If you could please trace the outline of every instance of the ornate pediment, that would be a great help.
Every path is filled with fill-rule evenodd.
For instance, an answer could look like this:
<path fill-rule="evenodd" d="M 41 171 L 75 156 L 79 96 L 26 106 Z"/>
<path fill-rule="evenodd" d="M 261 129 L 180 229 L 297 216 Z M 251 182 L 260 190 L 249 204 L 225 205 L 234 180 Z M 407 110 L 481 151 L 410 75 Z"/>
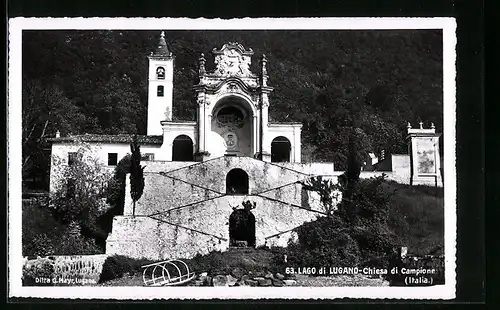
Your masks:
<path fill-rule="evenodd" d="M 214 61 L 216 65 L 216 68 L 213 74 L 226 77 L 227 76 L 250 77 L 254 76 L 252 72 L 250 71 L 251 57 L 253 54 L 253 49 L 246 50 L 241 44 L 237 43 L 227 43 L 220 49 L 214 49 L 212 52 L 215 57 Z"/>

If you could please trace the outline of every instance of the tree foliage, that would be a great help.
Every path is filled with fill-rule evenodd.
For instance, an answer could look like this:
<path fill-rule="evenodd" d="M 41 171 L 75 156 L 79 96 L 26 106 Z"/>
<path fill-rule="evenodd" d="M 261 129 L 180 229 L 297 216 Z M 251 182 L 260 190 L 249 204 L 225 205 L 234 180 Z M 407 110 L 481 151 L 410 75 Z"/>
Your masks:
<path fill-rule="evenodd" d="M 318 193 L 324 212 L 329 216 L 333 215 L 338 201 L 341 195 L 341 189 L 340 185 L 335 183 L 330 179 L 325 179 L 324 180 L 322 176 L 318 176 L 307 179 L 307 181 L 301 183 L 304 189 L 308 191 L 312 191 Z"/>
<path fill-rule="evenodd" d="M 130 146 L 131 148 L 130 176 L 131 192 L 131 197 L 133 201 L 133 213 L 135 216 L 135 205 L 138 199 L 139 200 L 143 193 L 144 185 L 144 177 L 143 173 L 144 167 L 140 165 L 141 158 L 140 147 L 138 141 L 137 136 L 135 135 L 132 142 Z"/>
<path fill-rule="evenodd" d="M 310 184 L 310 190 L 322 193 L 322 202 L 327 204 L 324 208 L 332 210 L 330 216 L 320 217 L 314 221 L 305 223 L 297 228 L 298 242 L 290 242 L 287 249 L 288 257 L 288 264 L 300 264 L 319 268 L 325 266 L 349 266 L 368 265 L 372 267 L 387 267 L 389 255 L 401 240 L 394 232 L 389 224 L 390 214 L 390 203 L 391 194 L 384 190 L 383 186 L 385 177 L 378 177 L 370 179 L 361 179 L 351 184 L 349 190 L 346 183 L 335 184 L 342 192 L 342 201 L 331 208 L 331 200 L 327 199 L 330 188 L 335 187 L 324 180 L 314 179 Z M 346 190 L 352 191 L 349 198 L 347 195 Z"/>
<path fill-rule="evenodd" d="M 69 227 L 74 227 L 76 231 L 73 233 L 81 234 L 85 237 L 95 239 L 101 246 L 106 238 L 107 232 L 103 230 L 99 223 L 100 217 L 107 212 L 109 206 L 106 202 L 107 190 L 107 183 L 109 179 L 109 175 L 104 172 L 103 164 L 92 155 L 92 151 L 89 145 L 82 143 L 80 147 L 74 155 L 72 165 L 67 165 L 58 163 L 62 158 L 54 158 L 54 163 L 61 169 L 58 173 L 60 182 L 55 185 L 55 190 L 51 195 L 50 207 L 55 218 L 61 223 Z"/>
<path fill-rule="evenodd" d="M 207 57 L 207 70 L 215 68 L 209 51 L 228 42 L 238 42 L 255 51 L 251 68 L 255 73 L 259 73 L 257 60 L 264 52 L 268 59 L 269 84 L 275 88 L 270 97 L 270 117 L 272 121 L 295 121 L 303 123 L 302 142 L 305 160 L 334 162 L 338 170 L 347 168 L 348 147 L 348 134 L 353 127 L 363 137 L 358 148 L 361 154 L 368 151 L 377 153 L 384 149 L 386 154 L 406 152 L 405 133 L 406 122 L 434 122 L 438 130 L 442 127 L 442 35 L 440 30 L 411 30 L 381 31 L 168 31 L 166 37 L 168 46 L 175 56 L 173 115 L 175 119 L 194 120 L 196 111 L 192 87 L 197 81 L 197 59 L 202 51 Z M 40 138 L 54 135 L 58 129 L 62 135 L 86 133 L 106 134 L 146 132 L 148 56 L 157 43 L 159 31 L 66 31 L 23 31 L 23 154 L 25 178 L 48 175 L 48 146 L 40 144 Z"/>

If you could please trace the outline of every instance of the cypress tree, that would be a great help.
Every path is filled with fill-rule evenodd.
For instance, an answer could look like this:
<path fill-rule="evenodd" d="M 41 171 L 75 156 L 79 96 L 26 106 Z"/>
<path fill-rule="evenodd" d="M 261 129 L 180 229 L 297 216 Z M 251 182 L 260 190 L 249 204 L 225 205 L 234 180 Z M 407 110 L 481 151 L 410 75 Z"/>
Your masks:
<path fill-rule="evenodd" d="M 133 202 L 133 215 L 135 215 L 135 209 L 137 200 L 139 200 L 143 193 L 144 185 L 144 177 L 143 172 L 144 168 L 140 164 L 141 158 L 140 147 L 138 141 L 137 135 L 134 135 L 133 140 L 131 144 L 131 153 L 132 151 L 130 170 L 131 195 Z"/>

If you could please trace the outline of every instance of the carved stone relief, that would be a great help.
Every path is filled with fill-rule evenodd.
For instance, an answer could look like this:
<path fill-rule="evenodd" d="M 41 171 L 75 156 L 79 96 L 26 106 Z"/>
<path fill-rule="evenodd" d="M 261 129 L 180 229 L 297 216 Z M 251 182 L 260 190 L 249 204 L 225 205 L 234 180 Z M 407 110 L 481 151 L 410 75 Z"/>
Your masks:
<path fill-rule="evenodd" d="M 250 63 L 251 61 L 249 56 L 244 56 L 235 48 L 230 47 L 224 50 L 222 54 L 216 55 L 214 61 L 217 67 L 215 73 L 222 76 L 251 76 L 252 74 L 250 70 Z"/>

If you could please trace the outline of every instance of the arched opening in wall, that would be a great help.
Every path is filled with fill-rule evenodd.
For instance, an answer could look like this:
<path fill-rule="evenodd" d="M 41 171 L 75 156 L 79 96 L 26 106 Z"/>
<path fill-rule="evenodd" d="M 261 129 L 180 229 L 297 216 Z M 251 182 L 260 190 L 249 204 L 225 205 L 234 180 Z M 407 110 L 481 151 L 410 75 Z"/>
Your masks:
<path fill-rule="evenodd" d="M 244 209 L 237 209 L 230 214 L 229 221 L 229 237 L 230 241 L 229 245 L 234 246 L 243 247 L 241 246 L 255 247 L 255 218 L 253 214 L 248 210 Z"/>
<path fill-rule="evenodd" d="M 249 190 L 249 181 L 248 174 L 244 170 L 237 168 L 230 170 L 226 177 L 226 194 L 235 195 L 248 194 Z"/>
<path fill-rule="evenodd" d="M 271 145 L 271 162 L 290 162 L 291 144 L 289 140 L 286 137 L 280 136 L 273 139 Z"/>
<path fill-rule="evenodd" d="M 162 67 L 158 67 L 156 70 L 156 75 L 157 79 L 165 79 L 165 69 Z"/>
<path fill-rule="evenodd" d="M 172 147 L 172 161 L 193 161 L 193 143 L 191 139 L 191 138 L 186 135 L 179 135 L 174 139 Z"/>
<path fill-rule="evenodd" d="M 254 156 L 256 146 L 254 146 L 255 142 L 254 132 L 256 128 L 251 104 L 244 99 L 237 96 L 226 96 L 219 100 L 215 105 L 212 112 L 211 125 L 211 131 L 219 136 L 211 147 L 215 156 Z"/>

